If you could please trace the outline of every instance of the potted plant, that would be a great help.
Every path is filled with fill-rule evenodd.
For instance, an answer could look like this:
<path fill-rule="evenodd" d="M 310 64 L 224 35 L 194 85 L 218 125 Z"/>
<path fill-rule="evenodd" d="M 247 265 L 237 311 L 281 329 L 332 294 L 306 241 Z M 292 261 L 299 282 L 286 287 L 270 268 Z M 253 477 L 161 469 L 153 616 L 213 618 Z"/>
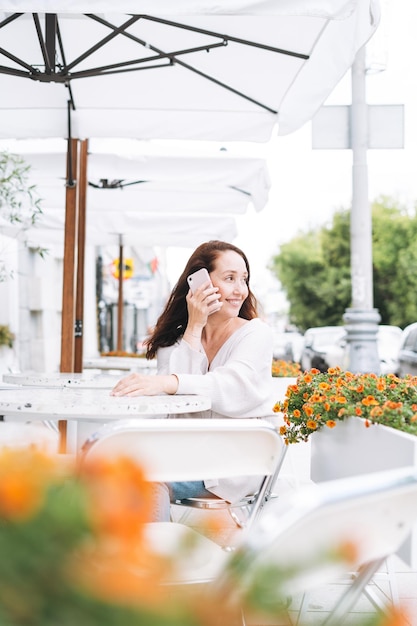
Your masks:
<path fill-rule="evenodd" d="M 274 410 L 283 413 L 284 423 L 279 430 L 288 445 L 311 440 L 311 479 L 316 482 L 396 468 L 416 464 L 417 457 L 417 377 L 399 378 L 392 374 L 379 376 L 374 374 L 355 374 L 335 368 L 330 368 L 325 374 L 315 369 L 302 373 L 297 379 L 295 384 L 289 386 L 285 400 L 276 403 Z M 412 538 L 401 556 L 414 567 L 417 563 L 417 539 Z"/>
<path fill-rule="evenodd" d="M 297 379 L 294 385 L 289 386 L 285 400 L 277 403 L 274 410 L 283 412 L 286 424 L 281 431 L 287 443 L 296 443 L 300 441 L 307 441 L 311 434 L 322 429 L 334 429 L 338 422 L 353 416 L 364 419 L 364 426 L 368 427 L 372 424 L 381 424 L 417 436 L 417 377 L 409 376 L 401 379 L 392 374 L 378 376 L 374 374 L 355 374 L 336 368 L 330 368 L 327 372 L 323 373 L 316 369 L 304 372 Z"/>

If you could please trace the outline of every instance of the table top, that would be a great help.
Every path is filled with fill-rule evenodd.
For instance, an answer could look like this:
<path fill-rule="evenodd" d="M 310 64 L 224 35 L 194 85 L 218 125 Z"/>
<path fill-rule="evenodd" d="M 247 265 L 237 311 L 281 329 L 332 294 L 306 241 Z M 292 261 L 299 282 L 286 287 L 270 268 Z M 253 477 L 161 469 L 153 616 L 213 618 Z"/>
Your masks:
<path fill-rule="evenodd" d="M 55 372 L 51 373 L 23 373 L 3 374 L 3 382 L 24 386 L 45 387 L 52 387 L 112 389 L 117 382 L 127 374 L 98 374 L 93 372 L 75 373 L 68 373 Z"/>
<path fill-rule="evenodd" d="M 108 390 L 101 389 L 17 387 L 14 390 L 0 388 L 0 415 L 12 416 L 14 420 L 34 421 L 39 420 L 82 420 L 103 422 L 118 419 L 171 414 L 193 413 L 210 409 L 211 401 L 209 397 L 194 395 L 168 395 L 129 397 L 118 397 L 110 396 Z"/>
<path fill-rule="evenodd" d="M 151 371 L 157 369 L 157 363 L 156 359 L 151 360 L 141 357 L 106 357 L 101 357 L 84 359 L 83 364 L 83 369 L 97 369 L 106 370 L 115 369 L 121 370 L 134 371 L 146 369 Z"/>

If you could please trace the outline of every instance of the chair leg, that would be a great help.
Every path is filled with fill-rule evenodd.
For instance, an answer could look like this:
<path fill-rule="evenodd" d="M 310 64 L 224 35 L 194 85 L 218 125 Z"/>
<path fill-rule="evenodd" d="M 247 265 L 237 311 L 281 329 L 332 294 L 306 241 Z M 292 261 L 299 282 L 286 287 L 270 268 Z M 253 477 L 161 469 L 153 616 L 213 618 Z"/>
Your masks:
<path fill-rule="evenodd" d="M 300 607 L 298 614 L 296 619 L 295 626 L 301 626 L 306 623 L 305 620 L 306 614 L 307 612 L 310 595 L 308 592 L 304 592 L 301 600 Z"/>
<path fill-rule="evenodd" d="M 243 507 L 239 510 L 245 511 L 246 515 L 246 520 L 242 520 L 237 514 L 233 508 L 228 508 L 228 511 L 231 517 L 236 524 L 239 528 L 244 528 L 247 524 L 247 518 L 248 520 L 250 514 L 249 507 Z"/>
<path fill-rule="evenodd" d="M 399 604 L 398 588 L 394 569 L 393 569 L 391 556 L 386 559 L 386 572 L 377 572 L 374 577 L 373 581 L 377 587 L 376 582 L 380 577 L 388 581 L 389 593 L 389 597 L 381 590 L 377 588 L 374 590 L 369 586 L 364 589 L 364 594 L 377 609 L 384 613 L 388 611 L 389 607 Z"/>
<path fill-rule="evenodd" d="M 190 515 L 192 511 L 192 508 L 190 507 L 182 507 L 185 509 L 181 514 L 178 520 L 178 523 L 185 524 Z M 172 507 L 171 510 L 171 521 L 173 521 L 172 511 Z"/>
<path fill-rule="evenodd" d="M 342 624 L 348 613 L 356 603 L 360 596 L 364 591 L 366 586 L 370 583 L 374 575 L 380 568 L 386 559 L 384 558 L 380 558 L 368 564 L 368 565 L 361 569 L 354 581 L 343 595 L 327 619 L 323 622 L 323 626 L 327 624 Z"/>

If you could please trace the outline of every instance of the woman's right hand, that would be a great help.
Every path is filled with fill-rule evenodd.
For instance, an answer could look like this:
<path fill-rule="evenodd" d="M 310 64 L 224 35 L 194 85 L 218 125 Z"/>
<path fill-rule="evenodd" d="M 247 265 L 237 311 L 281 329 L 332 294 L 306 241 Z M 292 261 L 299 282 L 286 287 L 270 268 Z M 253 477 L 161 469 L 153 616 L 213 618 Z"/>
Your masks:
<path fill-rule="evenodd" d="M 209 281 L 197 289 L 193 294 L 190 289 L 186 297 L 188 312 L 188 328 L 195 329 L 195 327 L 202 329 L 206 324 L 209 315 L 220 310 L 223 304 L 220 300 L 220 296 L 218 287 L 213 287 Z"/>

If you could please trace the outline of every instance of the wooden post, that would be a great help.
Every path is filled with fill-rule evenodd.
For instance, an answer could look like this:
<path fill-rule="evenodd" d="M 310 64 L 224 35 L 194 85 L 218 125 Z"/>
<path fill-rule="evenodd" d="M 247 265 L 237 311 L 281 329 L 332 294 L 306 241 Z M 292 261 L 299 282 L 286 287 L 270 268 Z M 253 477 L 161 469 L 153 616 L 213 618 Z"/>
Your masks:
<path fill-rule="evenodd" d="M 119 279 L 118 306 L 118 310 L 117 319 L 118 323 L 117 328 L 117 350 L 122 352 L 123 348 L 123 320 L 124 312 L 123 308 L 124 304 L 123 289 L 124 259 L 123 258 L 123 239 L 121 234 L 119 237 Z"/>
<path fill-rule="evenodd" d="M 84 299 L 85 250 L 86 230 L 86 207 L 87 185 L 87 169 L 88 147 L 88 140 L 86 139 L 81 142 L 80 148 L 79 169 L 78 183 L 77 187 L 78 193 L 78 243 L 76 291 L 75 316 L 74 339 L 75 344 L 74 349 L 74 372 L 82 372 L 83 366 Z"/>
<path fill-rule="evenodd" d="M 74 356 L 75 344 L 74 337 L 75 315 L 75 281 L 77 274 L 78 220 L 77 176 L 78 162 L 78 139 L 68 139 L 67 174 L 64 247 L 63 283 L 62 310 L 61 335 L 61 351 L 60 372 L 74 372 Z M 65 453 L 66 449 L 67 422 L 62 420 L 58 424 L 60 436 L 60 451 Z"/>

